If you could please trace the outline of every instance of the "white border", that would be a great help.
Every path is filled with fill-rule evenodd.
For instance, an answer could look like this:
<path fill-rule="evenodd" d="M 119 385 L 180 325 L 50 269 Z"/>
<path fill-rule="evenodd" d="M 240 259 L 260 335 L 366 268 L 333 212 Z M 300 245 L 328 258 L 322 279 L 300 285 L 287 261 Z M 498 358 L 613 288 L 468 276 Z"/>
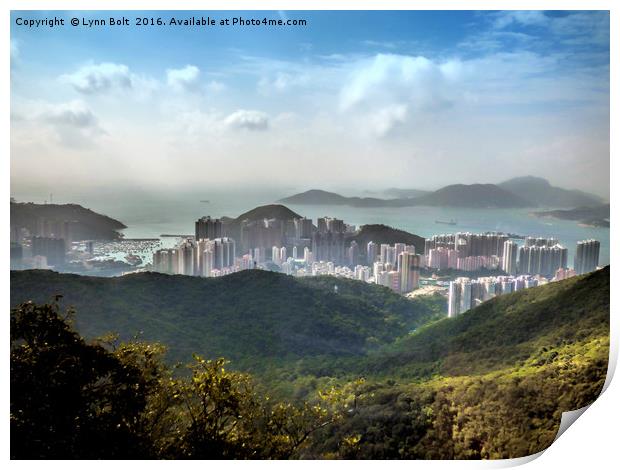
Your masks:
<path fill-rule="evenodd" d="M 617 2 L 609 0 L 580 1 L 576 0 L 494 0 L 481 0 L 466 2 L 462 0 L 411 1 L 401 0 L 348 0 L 301 0 L 293 1 L 273 0 L 257 1 L 241 0 L 217 1 L 195 0 L 152 0 L 147 2 L 139 0 L 4 0 L 2 4 L 3 16 L 0 22 L 1 40 L 0 59 L 5 71 L 0 77 L 2 98 L 0 102 L 5 104 L 0 120 L 0 153 L 5 203 L 2 207 L 2 220 L 9 220 L 10 173 L 9 153 L 10 77 L 9 41 L 10 37 L 10 10 L 259 10 L 387 10 L 391 9 L 436 10 L 611 10 L 611 42 L 610 46 L 611 72 L 611 100 L 610 129 L 618 129 L 618 96 L 616 89 L 619 78 L 618 74 L 619 42 L 618 21 L 620 8 Z M 550 447 L 533 460 L 527 458 L 510 461 L 475 462 L 453 461 L 404 461 L 388 463 L 403 468 L 414 465 L 418 468 L 483 468 L 513 466 L 529 461 L 528 468 L 611 468 L 611 463 L 617 464 L 616 449 L 620 399 L 620 386 L 617 379 L 610 382 L 618 357 L 618 340 L 620 333 L 616 310 L 616 288 L 612 282 L 611 326 L 612 350 L 606 391 L 590 407 L 577 422 Z M 9 323 L 7 314 L 3 323 L 3 379 L 2 396 L 6 411 L 1 425 L 5 461 L 9 461 L 9 422 L 8 418 L 9 396 Z M 7 223 L 1 235 L 0 243 L 3 247 L 4 269 L 0 271 L 0 285 L 5 303 L 5 314 L 9 309 L 9 258 L 8 254 L 9 232 Z M 315 466 L 316 462 L 224 462 L 215 464 L 221 469 L 239 465 L 264 466 L 279 465 Z M 618 175 L 618 165 L 613 162 L 619 157 L 617 136 L 611 132 L 610 177 Z M 615 246 L 619 246 L 619 235 L 615 230 L 610 237 L 610 260 L 615 267 L 618 260 Z M 611 185 L 612 217 L 615 226 L 618 215 L 618 196 L 620 189 Z M 378 462 L 364 461 L 360 462 L 325 462 L 326 465 L 374 467 Z M 44 462 L 54 468 L 82 467 L 84 462 Z M 200 468 L 215 463 L 185 462 L 180 464 Z M 38 463 L 24 462 L 9 462 L 13 466 L 34 467 Z M 108 467 L 110 462 L 90 462 L 95 467 Z M 148 463 L 157 466 L 179 464 L 160 461 Z M 125 465 L 137 465 L 126 461 Z"/>

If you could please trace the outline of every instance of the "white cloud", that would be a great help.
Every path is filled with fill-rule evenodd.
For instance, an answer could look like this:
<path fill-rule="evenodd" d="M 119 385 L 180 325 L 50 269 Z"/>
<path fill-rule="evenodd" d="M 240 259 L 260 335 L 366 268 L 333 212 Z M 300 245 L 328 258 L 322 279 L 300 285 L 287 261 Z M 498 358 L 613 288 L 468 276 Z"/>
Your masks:
<path fill-rule="evenodd" d="M 94 148 L 98 139 L 108 133 L 100 126 L 98 118 L 88 105 L 81 100 L 74 100 L 66 102 L 52 103 L 45 101 L 19 101 L 15 103 L 11 118 L 12 120 L 11 131 L 18 130 L 26 135 L 26 140 L 31 141 L 44 142 L 60 144 L 60 148 Z"/>
<path fill-rule="evenodd" d="M 116 89 L 131 89 L 134 85 L 135 77 L 126 65 L 107 62 L 105 63 L 93 64 L 85 65 L 72 74 L 62 75 L 61 79 L 69 83 L 79 92 L 86 94 L 104 93 Z"/>
<path fill-rule="evenodd" d="M 382 109 L 372 117 L 371 120 L 374 132 L 379 137 L 384 137 L 393 129 L 398 125 L 404 123 L 407 117 L 408 110 L 407 105 L 393 105 Z"/>
<path fill-rule="evenodd" d="M 96 128 L 99 126 L 97 117 L 86 103 L 81 100 L 74 100 L 66 102 L 52 103 L 45 101 L 17 100 L 13 106 L 12 113 L 12 120 L 16 121 L 37 122 L 70 127 L 79 129 Z"/>
<path fill-rule="evenodd" d="M 443 70 L 440 65 L 423 56 L 410 56 L 391 54 L 378 54 L 371 58 L 362 60 L 353 67 L 353 71 L 341 90 L 340 97 L 340 106 L 342 110 L 346 111 L 358 106 L 376 109 L 378 104 L 381 108 L 386 104 L 406 103 L 420 109 L 426 109 L 444 107 L 452 100 L 448 82 L 452 78 L 451 74 Z"/>
<path fill-rule="evenodd" d="M 224 122 L 228 127 L 236 129 L 246 129 L 256 131 L 266 130 L 269 126 L 269 119 L 268 115 L 262 112 L 253 110 L 244 110 L 242 109 L 234 112 L 225 118 Z"/>
<path fill-rule="evenodd" d="M 81 129 L 92 128 L 98 128 L 97 119 L 94 114 L 86 104 L 78 99 L 70 102 L 44 106 L 39 115 L 40 118 L 54 125 L 59 125 L 73 127 Z"/>
<path fill-rule="evenodd" d="M 193 65 L 188 65 L 180 69 L 168 69 L 166 72 L 168 85 L 177 91 L 197 91 L 200 84 L 200 69 Z"/>
<path fill-rule="evenodd" d="M 76 88 L 87 94 L 90 108 L 82 102 L 38 108 L 35 122 L 14 101 L 11 106 L 12 132 L 19 132 L 16 146 L 29 139 L 40 143 L 40 147 L 24 147 L 19 158 L 42 159 L 48 146 L 57 152 L 62 163 L 66 146 L 55 144 L 81 140 L 100 141 L 97 132 L 101 120 L 110 134 L 96 150 L 101 162 L 116 153 L 124 174 L 146 183 L 144 167 L 167 174 L 168 180 L 185 186 L 187 178 L 200 178 L 211 164 L 225 158 L 237 172 L 229 172 L 232 181 L 248 173 L 270 183 L 279 178 L 286 182 L 306 169 L 300 162 L 313 161 L 314 174 L 326 175 L 336 184 L 350 178 L 368 178 L 362 169 L 385 157 L 385 170 L 369 179 L 378 184 L 397 181 L 413 185 L 412 175 L 419 175 L 424 184 L 434 185 L 454 182 L 454 175 L 473 183 L 488 169 L 488 160 L 501 162 L 488 178 L 504 179 L 509 164 L 511 174 L 536 170 L 539 160 L 550 161 L 555 149 L 544 152 L 537 150 L 542 145 L 574 134 L 580 143 L 571 162 L 588 161 L 588 148 L 604 164 L 609 155 L 591 143 L 608 141 L 608 74 L 600 64 L 608 63 L 608 53 L 602 47 L 598 58 L 576 57 L 593 51 L 589 49 L 549 47 L 549 42 L 585 41 L 582 30 L 593 37 L 594 18 L 572 14 L 550 21 L 535 16 L 511 16 L 500 29 L 478 30 L 458 47 L 437 55 L 394 42 L 399 49 L 387 49 L 381 55 L 357 42 L 358 52 L 346 52 L 336 44 L 333 50 L 321 51 L 288 61 L 274 58 L 267 49 L 265 57 L 249 57 L 237 50 L 225 68 L 209 70 L 192 65 L 166 70 L 165 66 L 150 80 L 134 74 L 140 62 L 106 67 L 102 64 L 82 68 L 66 78 Z M 154 80 L 162 92 L 140 104 L 125 99 L 135 97 L 142 81 Z M 37 96 L 50 96 L 56 83 L 41 74 Z M 111 166 L 94 175 L 115 182 L 120 170 Z M 454 168 L 454 173 L 436 173 L 437 160 Z M 276 176 L 265 169 L 284 162 L 287 170 Z M 546 44 L 538 43 L 540 31 L 544 22 Z M 540 174 L 553 175 L 553 165 L 548 164 Z M 128 154 L 136 155 L 131 164 L 120 161 Z M 388 52 L 417 50 L 413 56 Z M 218 95 L 230 78 L 231 90 Z M 153 165 L 153 152 L 158 155 L 158 167 Z M 603 128 L 599 134 L 583 128 Z M 148 141 L 149 151 L 137 150 Z"/>

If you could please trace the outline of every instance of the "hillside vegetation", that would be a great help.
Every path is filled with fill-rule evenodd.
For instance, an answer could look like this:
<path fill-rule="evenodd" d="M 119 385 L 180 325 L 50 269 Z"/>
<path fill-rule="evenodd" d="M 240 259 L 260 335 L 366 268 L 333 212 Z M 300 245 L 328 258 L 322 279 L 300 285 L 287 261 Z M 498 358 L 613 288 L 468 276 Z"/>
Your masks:
<path fill-rule="evenodd" d="M 610 271 L 607 267 L 593 273 L 499 297 L 452 319 L 439 319 L 446 300 L 435 296 L 419 302 L 406 300 L 381 287 L 329 277 L 297 279 L 269 272 L 251 271 L 216 279 L 143 274 L 114 279 L 87 278 L 44 271 L 12 272 L 11 283 L 12 322 L 11 377 L 12 455 L 59 457 L 87 455 L 89 442 L 97 441 L 91 457 L 222 458 L 491 459 L 521 457 L 542 451 L 553 442 L 563 413 L 593 403 L 603 387 L 608 367 Z M 144 338 L 167 340 L 174 358 L 186 359 L 191 350 L 215 359 L 211 362 L 198 358 L 190 367 L 190 377 L 176 374 L 163 361 L 163 347 L 132 342 L 119 345 L 113 341 L 90 343 L 76 335 L 54 307 L 20 303 L 26 299 L 49 300 L 54 293 L 65 293 L 64 304 L 77 306 L 75 325 L 89 336 L 115 330 L 128 339 L 138 326 L 145 330 Z M 242 373 L 226 371 L 219 354 L 233 358 L 233 366 L 251 368 L 257 382 Z M 103 376 L 115 386 L 99 387 Z"/>
<path fill-rule="evenodd" d="M 422 328 L 395 344 L 389 352 L 383 351 L 381 355 L 373 357 L 360 366 L 369 372 L 383 375 L 422 376 L 435 373 L 443 375 L 465 375 L 483 373 L 520 363 L 538 353 L 543 360 L 551 354 L 553 349 L 578 342 L 609 335 L 609 266 L 590 274 L 498 297 L 454 319 L 445 319 Z"/>
<path fill-rule="evenodd" d="M 114 278 L 95 278 L 37 270 L 11 272 L 11 301 L 13 305 L 29 300 L 42 303 L 58 295 L 63 295 L 63 305 L 77 308 L 76 325 L 81 334 L 91 338 L 110 332 L 119 332 L 124 340 L 140 333 L 142 338 L 149 341 L 159 341 L 169 345 L 171 359 L 187 361 L 194 352 L 210 357 L 227 356 L 238 366 L 260 366 L 266 358 L 283 361 L 312 356 L 335 356 L 360 355 L 381 345 L 387 344 L 416 327 L 445 315 L 445 299 L 439 298 L 408 300 L 384 287 L 331 278 L 304 280 L 268 271 L 248 270 L 220 278 L 202 278 L 143 273 Z M 339 294 L 333 293 L 336 282 L 340 287 Z"/>

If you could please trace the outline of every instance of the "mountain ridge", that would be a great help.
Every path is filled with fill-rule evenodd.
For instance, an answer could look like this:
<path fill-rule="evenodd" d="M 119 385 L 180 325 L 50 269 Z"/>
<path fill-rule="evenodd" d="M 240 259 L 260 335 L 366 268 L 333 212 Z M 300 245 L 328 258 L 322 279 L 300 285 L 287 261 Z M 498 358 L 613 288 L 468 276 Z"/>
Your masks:
<path fill-rule="evenodd" d="M 474 184 L 470 185 L 456 184 L 443 187 L 438 190 L 417 197 L 388 199 L 350 197 L 342 196 L 336 193 L 315 189 L 293 195 L 279 200 L 278 202 L 288 204 L 345 205 L 355 207 L 403 207 L 426 206 L 465 207 L 476 207 L 480 208 L 487 207 L 528 207 L 530 204 L 522 198 L 495 185 L 489 184 Z"/>
<path fill-rule="evenodd" d="M 32 233 L 36 233 L 37 225 L 41 219 L 60 222 L 64 221 L 75 222 L 71 228 L 73 240 L 101 239 L 117 239 L 123 237 L 118 231 L 127 228 L 122 222 L 77 204 L 37 204 L 30 202 L 10 202 L 10 227 L 26 228 Z"/>
<path fill-rule="evenodd" d="M 433 318 L 445 309 L 445 301 L 439 298 L 434 302 L 408 300 L 381 286 L 355 283 L 354 287 L 346 287 L 355 281 L 341 280 L 320 284 L 286 275 L 262 270 L 246 270 L 219 278 L 209 278 L 151 273 L 139 273 L 113 278 L 103 278 L 63 274 L 41 270 L 11 271 L 11 305 L 29 300 L 47 302 L 58 294 L 63 295 L 63 304 L 76 307 L 79 314 L 76 318 L 77 329 L 86 337 L 97 337 L 112 331 L 120 333 L 125 340 L 140 331 L 148 341 L 160 341 L 170 345 L 172 358 L 186 360 L 194 353 L 210 356 L 226 356 L 240 365 L 255 366 L 263 361 L 288 357 L 359 355 L 381 343 L 386 343 Z M 347 290 L 362 289 L 364 294 L 347 295 Z M 333 287 L 337 282 L 340 288 L 337 295 Z M 390 305 L 389 310 L 381 305 Z"/>
<path fill-rule="evenodd" d="M 393 188 L 383 191 L 383 194 L 394 198 L 360 197 L 346 197 L 334 192 L 313 189 L 284 198 L 279 201 L 287 204 L 344 205 L 355 207 L 401 207 L 424 206 L 490 208 L 554 207 L 563 208 L 600 205 L 604 201 L 599 196 L 578 190 L 569 190 L 551 185 L 547 179 L 531 176 L 523 176 L 510 179 L 497 184 L 453 184 L 442 187 L 434 191 L 424 191 L 412 189 L 401 189 Z"/>
<path fill-rule="evenodd" d="M 507 180 L 498 184 L 498 186 L 513 193 L 521 195 L 525 199 L 537 206 L 564 208 L 573 208 L 583 206 L 590 206 L 599 205 L 603 202 L 601 197 L 578 190 L 569 190 L 551 185 L 548 180 L 539 177 L 529 176 L 523 176 Z"/>

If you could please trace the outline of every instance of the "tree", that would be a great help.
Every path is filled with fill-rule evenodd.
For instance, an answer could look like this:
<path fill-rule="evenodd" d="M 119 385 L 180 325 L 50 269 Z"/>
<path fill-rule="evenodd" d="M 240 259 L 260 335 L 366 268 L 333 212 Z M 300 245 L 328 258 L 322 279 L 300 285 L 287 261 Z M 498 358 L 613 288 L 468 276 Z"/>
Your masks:
<path fill-rule="evenodd" d="M 139 367 L 121 361 L 99 344 L 87 344 L 70 326 L 71 311 L 61 317 L 57 298 L 53 304 L 37 305 L 30 303 L 22 304 L 11 312 L 11 454 L 12 458 L 115 458 L 145 456 L 146 448 L 132 429 L 145 407 L 148 386 Z"/>
<path fill-rule="evenodd" d="M 61 314 L 58 296 L 52 304 L 23 303 L 11 311 L 11 458 L 53 458 L 196 458 L 205 459 L 234 458 L 295 458 L 315 431 L 342 418 L 339 392 L 332 390 L 315 403 L 304 403 L 300 406 L 279 402 L 259 394 L 249 374 L 225 370 L 225 359 L 207 360 L 197 356 L 189 367 L 191 376 L 179 374 L 164 362 L 165 347 L 136 341 L 120 344 L 117 337 L 111 336 L 88 343 L 73 330 L 71 323 L 72 311 Z"/>

